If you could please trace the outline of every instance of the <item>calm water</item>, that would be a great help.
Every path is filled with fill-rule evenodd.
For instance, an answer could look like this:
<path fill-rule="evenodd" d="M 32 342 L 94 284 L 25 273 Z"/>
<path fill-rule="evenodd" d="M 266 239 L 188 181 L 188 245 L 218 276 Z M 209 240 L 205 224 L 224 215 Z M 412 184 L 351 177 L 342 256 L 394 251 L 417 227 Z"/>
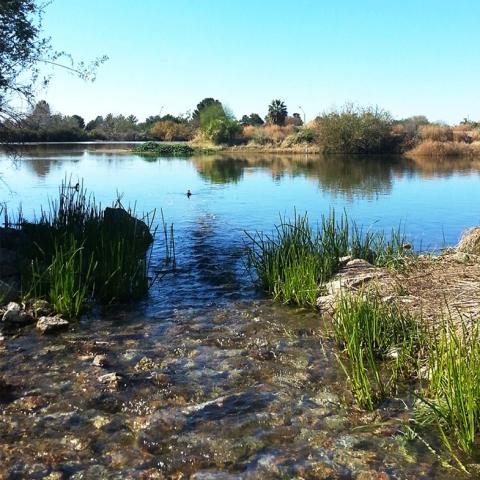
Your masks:
<path fill-rule="evenodd" d="M 39 338 L 33 330 L 8 340 L 3 354 L 0 350 L 0 372 L 16 389 L 15 400 L 0 406 L 0 463 L 4 466 L 5 478 L 43 478 L 53 472 L 63 478 L 177 478 L 347 478 L 375 478 L 375 472 L 384 472 L 392 478 L 450 478 L 420 443 L 406 446 L 398 432 L 400 422 L 408 416 L 409 398 L 385 405 L 374 416 L 362 415 L 351 408 L 343 374 L 337 366 L 332 345 L 322 337 L 321 321 L 315 313 L 273 305 L 256 293 L 243 265 L 244 230 L 271 230 L 280 215 L 307 211 L 313 220 L 333 209 L 345 211 L 365 229 L 402 228 L 417 248 L 428 250 L 455 244 L 464 229 L 480 223 L 480 164 L 467 160 L 418 164 L 401 158 L 249 156 L 152 159 L 84 146 L 45 148 L 34 147 L 19 160 L 0 156 L 0 199 L 14 212 L 21 202 L 24 215 L 29 219 L 56 194 L 62 178 L 83 179 L 88 190 L 106 206 L 121 193 L 123 205 L 134 204 L 140 213 L 162 208 L 167 222 L 174 222 L 179 271 L 156 284 L 147 300 L 124 311 L 87 317 L 69 333 L 55 338 Z M 123 375 L 119 388 L 110 389 L 97 380 L 100 375 L 114 371 Z M 110 363 L 104 370 L 90 365 L 95 353 L 106 353 Z M 163 248 L 159 239 L 154 248 L 153 268 L 160 264 Z M 185 194 L 188 188 L 194 193 L 189 200 Z"/>

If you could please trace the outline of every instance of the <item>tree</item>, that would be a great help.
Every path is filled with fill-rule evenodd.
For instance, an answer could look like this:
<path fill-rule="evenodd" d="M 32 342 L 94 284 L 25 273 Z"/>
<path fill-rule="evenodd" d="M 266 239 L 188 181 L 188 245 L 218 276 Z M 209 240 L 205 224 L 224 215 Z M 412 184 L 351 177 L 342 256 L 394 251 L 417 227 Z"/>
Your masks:
<path fill-rule="evenodd" d="M 284 102 L 278 99 L 271 102 L 268 108 L 268 112 L 266 120 L 269 123 L 282 126 L 284 124 L 288 114 L 287 108 Z"/>
<path fill-rule="evenodd" d="M 209 97 L 204 99 L 196 105 L 197 106 L 192 115 L 192 121 L 196 126 L 200 126 L 200 119 L 202 112 L 205 112 L 208 108 L 210 111 L 214 111 L 218 113 L 221 109 L 223 112 L 223 107 L 222 103 L 218 100 Z"/>
<path fill-rule="evenodd" d="M 249 125 L 254 126 L 263 125 L 264 123 L 263 119 L 256 113 L 252 113 L 249 115 L 243 115 L 243 116 L 240 122 L 243 126 L 247 126 Z"/>
<path fill-rule="evenodd" d="M 83 129 L 85 128 L 85 122 L 83 118 L 79 115 L 76 115 L 76 114 L 72 116 L 72 120 L 73 118 L 76 122 L 78 126 L 78 128 Z"/>
<path fill-rule="evenodd" d="M 88 64 L 81 62 L 75 64 L 70 55 L 53 49 L 48 38 L 42 37 L 42 23 L 43 5 L 34 0 L 1 0 L 0 5 L 0 141 L 7 139 L 8 126 L 19 121 L 23 116 L 14 105 L 18 100 L 25 101 L 32 105 L 38 84 L 47 85 L 50 77 L 44 77 L 40 83 L 40 66 L 48 65 L 65 69 L 86 80 L 93 80 L 98 66 L 108 59 L 105 55 Z"/>

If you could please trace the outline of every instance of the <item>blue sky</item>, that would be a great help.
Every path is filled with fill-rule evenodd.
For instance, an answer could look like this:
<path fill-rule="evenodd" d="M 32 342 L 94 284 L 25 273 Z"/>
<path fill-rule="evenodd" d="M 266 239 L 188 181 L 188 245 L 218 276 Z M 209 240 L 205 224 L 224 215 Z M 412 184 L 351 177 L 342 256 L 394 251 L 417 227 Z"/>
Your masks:
<path fill-rule="evenodd" d="M 349 101 L 365 105 L 377 105 L 389 110 L 396 118 L 425 113 L 431 120 L 457 122 L 466 116 L 480 121 L 480 58 L 478 21 L 480 17 L 480 2 L 476 0 L 396 0 L 137 0 L 55 0 L 47 9 L 44 22 L 45 33 L 51 36 L 55 48 L 71 52 L 76 59 L 89 59 L 105 54 L 111 59 L 101 67 L 96 83 L 85 83 L 63 72 L 57 71 L 48 91 L 42 94 L 56 111 L 84 116 L 87 120 L 99 114 L 116 113 L 134 114 L 141 119 L 160 112 L 177 114 L 192 110 L 203 97 L 212 96 L 227 104 L 237 116 L 253 112 L 265 115 L 268 103 L 274 98 L 282 98 L 292 113 L 302 106 L 309 120 L 324 110 L 340 106 Z"/>

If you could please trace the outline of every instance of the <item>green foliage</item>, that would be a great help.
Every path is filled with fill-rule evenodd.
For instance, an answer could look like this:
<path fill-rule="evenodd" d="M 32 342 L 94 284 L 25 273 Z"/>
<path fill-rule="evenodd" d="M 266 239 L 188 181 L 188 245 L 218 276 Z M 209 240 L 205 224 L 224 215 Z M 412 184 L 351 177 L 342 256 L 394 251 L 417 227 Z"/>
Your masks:
<path fill-rule="evenodd" d="M 272 295 L 275 300 L 279 300 L 285 303 L 294 303 L 302 305 L 315 305 L 317 296 L 318 283 L 324 274 L 324 266 L 321 240 L 319 236 L 314 234 L 308 222 L 308 217 L 295 214 L 293 222 L 289 223 L 281 217 L 280 225 L 276 227 L 276 235 L 272 237 L 266 236 L 257 232 L 253 235 L 247 234 L 251 242 L 247 249 L 249 265 L 254 268 L 257 274 L 259 286 L 265 291 Z"/>
<path fill-rule="evenodd" d="M 145 142 L 134 147 L 133 152 L 139 154 L 144 154 L 158 156 L 187 156 L 195 154 L 195 149 L 188 145 L 179 143 L 175 144 L 161 144 L 154 142 Z"/>
<path fill-rule="evenodd" d="M 248 125 L 252 126 L 256 126 L 263 125 L 264 123 L 263 119 L 257 113 L 253 113 L 249 115 L 243 115 L 243 116 L 240 122 L 243 126 L 248 126 Z"/>
<path fill-rule="evenodd" d="M 196 127 L 201 126 L 201 115 L 205 110 L 210 109 L 214 112 L 218 112 L 223 111 L 223 107 L 222 103 L 218 100 L 209 97 L 205 98 L 197 104 L 197 106 L 192 115 L 192 121 Z"/>
<path fill-rule="evenodd" d="M 382 153 L 394 151 L 397 145 L 391 132 L 392 124 L 392 119 L 389 113 L 379 109 L 361 108 L 350 105 L 346 105 L 342 110 L 330 112 L 317 117 L 316 122 L 320 137 L 320 141 L 326 152 L 339 153 Z"/>
<path fill-rule="evenodd" d="M 341 256 L 349 255 L 380 265 L 398 266 L 404 259 L 406 254 L 403 245 L 399 245 L 401 237 L 394 231 L 388 240 L 383 233 L 369 232 L 363 233 L 354 222 L 350 221 L 345 213 L 337 218 L 333 209 L 328 217 L 322 216 L 319 228 L 315 232 L 310 226 L 307 215 L 301 216 L 296 214 L 292 223 L 280 217 L 280 224 L 275 227 L 274 236 L 269 236 L 262 233 L 246 234 L 251 242 L 247 246 L 249 265 L 256 273 L 259 287 L 276 299 L 288 303 L 294 303 L 302 305 L 315 305 L 321 284 L 329 280 L 338 270 Z"/>
<path fill-rule="evenodd" d="M 416 362 L 415 357 L 422 343 L 422 336 L 419 332 L 415 320 L 396 306 L 386 304 L 376 296 L 358 295 L 344 295 L 337 306 L 333 321 L 334 337 L 346 354 L 347 360 L 338 358 L 350 382 L 355 399 L 361 408 L 372 410 L 383 397 L 394 390 L 399 379 L 411 376 L 415 370 Z"/>
<path fill-rule="evenodd" d="M 235 138 L 235 136 L 241 132 L 241 126 L 237 121 L 226 117 L 221 118 L 212 118 L 201 127 L 204 135 L 208 140 L 217 145 L 220 144 L 227 144 L 232 142 Z"/>
<path fill-rule="evenodd" d="M 287 108 L 284 102 L 278 99 L 276 99 L 271 102 L 268 108 L 267 120 L 268 122 L 276 125 L 283 126 L 287 117 L 288 113 Z"/>
<path fill-rule="evenodd" d="M 147 273 L 147 252 L 153 240 L 151 229 L 153 218 L 146 217 L 146 223 L 136 218 L 133 213 L 122 208 L 107 208 L 103 210 L 96 204 L 94 198 L 86 195 L 83 185 L 73 186 L 65 181 L 60 188 L 59 200 L 51 202 L 49 211 L 43 211 L 42 216 L 37 223 L 22 223 L 25 241 L 19 246 L 21 255 L 28 259 L 22 280 L 22 290 L 33 297 L 46 297 L 60 312 L 70 316 L 77 316 L 87 294 L 92 294 L 98 300 L 104 303 L 137 299 L 141 298 L 148 290 L 150 284 Z"/>
<path fill-rule="evenodd" d="M 56 241 L 51 263 L 47 270 L 48 280 L 50 290 L 48 296 L 56 312 L 63 314 L 71 318 L 78 317 L 81 311 L 83 303 L 87 295 L 89 287 L 95 267 L 93 260 L 93 255 L 89 260 L 84 258 L 84 250 L 83 246 L 78 246 L 77 241 L 74 237 L 68 237 L 63 241 Z"/>
<path fill-rule="evenodd" d="M 454 446 L 466 453 L 472 453 L 474 449 L 478 449 L 478 441 L 480 433 L 480 323 L 477 319 L 469 322 L 464 319 L 461 328 L 448 318 L 437 332 L 432 332 L 428 358 L 428 364 L 429 382 L 422 395 L 422 402 L 417 411 L 417 419 L 424 425 L 437 425 L 443 443 L 455 458 L 459 461 L 454 452 Z"/>

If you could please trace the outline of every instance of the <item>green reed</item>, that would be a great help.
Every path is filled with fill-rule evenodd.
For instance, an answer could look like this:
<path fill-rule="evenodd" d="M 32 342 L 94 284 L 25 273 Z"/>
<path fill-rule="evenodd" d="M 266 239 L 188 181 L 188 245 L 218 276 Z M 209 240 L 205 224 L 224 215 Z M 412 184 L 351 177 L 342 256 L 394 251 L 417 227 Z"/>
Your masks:
<path fill-rule="evenodd" d="M 428 354 L 428 364 L 429 382 L 422 392 L 421 401 L 417 410 L 417 420 L 424 425 L 434 424 L 438 427 L 441 440 L 461 466 L 461 463 L 453 451 L 455 446 L 465 453 L 471 454 L 478 445 L 480 430 L 480 321 L 462 321 L 462 326 L 454 325 L 453 320 L 449 319 L 444 321 L 437 333 L 431 332 L 431 343 Z"/>
<path fill-rule="evenodd" d="M 267 236 L 257 232 L 253 235 L 247 234 L 252 244 L 247 247 L 248 263 L 256 270 L 259 285 L 276 299 L 288 303 L 294 303 L 302 305 L 315 305 L 318 288 L 318 282 L 325 277 L 325 269 L 334 267 L 328 263 L 333 262 L 334 258 L 326 258 L 326 254 L 320 235 L 314 233 L 309 223 L 307 215 L 302 216 L 295 213 L 293 222 L 289 222 L 282 218 L 279 225 L 275 227 L 276 232 L 274 237 Z"/>
<path fill-rule="evenodd" d="M 273 235 L 267 235 L 261 232 L 247 233 L 248 240 L 246 246 L 248 265 L 256 273 L 258 286 L 276 299 L 283 302 L 304 305 L 315 305 L 320 286 L 331 278 L 339 270 L 341 257 L 350 255 L 354 258 L 360 258 L 379 265 L 396 265 L 400 258 L 404 258 L 404 237 L 394 231 L 388 240 L 383 233 L 368 232 L 364 234 L 355 223 L 349 220 L 345 212 L 338 217 L 333 209 L 328 216 L 322 216 L 320 223 L 315 230 L 311 227 L 307 214 L 300 215 L 295 212 L 292 222 L 280 216 L 280 223 L 275 227 Z"/>
<path fill-rule="evenodd" d="M 416 357 L 422 342 L 422 337 L 414 319 L 394 305 L 386 305 L 377 295 L 364 296 L 360 294 L 346 294 L 341 297 L 336 309 L 333 320 L 333 335 L 345 354 L 347 360 L 337 357 L 349 380 L 355 400 L 361 408 L 372 411 L 378 402 L 397 387 L 398 380 L 410 378 L 416 368 Z"/>
<path fill-rule="evenodd" d="M 92 255 L 89 259 L 84 258 L 84 247 L 78 245 L 75 239 L 72 237 L 63 243 L 55 245 L 55 252 L 48 270 L 49 292 L 49 297 L 56 312 L 63 314 L 71 318 L 78 317 L 82 309 L 83 304 L 87 296 L 92 276 L 95 270 L 95 266 Z"/>
<path fill-rule="evenodd" d="M 134 210 L 124 208 L 118 199 L 114 208 L 102 209 L 93 196 L 88 195 L 82 183 L 73 184 L 71 180 L 65 179 L 60 188 L 58 199 L 49 203 L 48 210 L 42 210 L 40 218 L 32 223 L 22 222 L 21 226 L 25 239 L 19 247 L 23 256 L 29 260 L 22 283 L 23 290 L 33 296 L 47 297 L 58 310 L 69 315 L 79 311 L 77 306 L 81 304 L 80 298 L 90 293 L 103 304 L 115 301 L 135 300 L 146 294 L 151 284 L 148 274 L 149 259 L 147 255 L 155 234 L 153 226 L 155 212 L 139 221 Z"/>

